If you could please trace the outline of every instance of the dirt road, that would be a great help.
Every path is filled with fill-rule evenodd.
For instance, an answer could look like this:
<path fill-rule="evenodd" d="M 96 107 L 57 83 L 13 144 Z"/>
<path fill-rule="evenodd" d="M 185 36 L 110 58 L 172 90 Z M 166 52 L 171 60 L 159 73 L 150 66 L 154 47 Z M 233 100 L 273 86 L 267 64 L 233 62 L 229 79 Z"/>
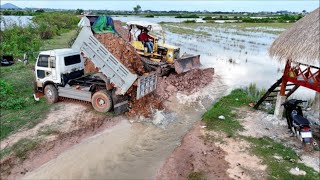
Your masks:
<path fill-rule="evenodd" d="M 35 169 L 28 169 L 22 173 L 27 175 L 23 177 L 27 179 L 42 178 L 50 178 L 57 177 L 65 179 L 70 178 L 120 178 L 124 179 L 128 178 L 145 179 L 155 178 L 156 173 L 166 159 L 180 143 L 182 138 L 192 126 L 194 122 L 198 121 L 209 106 L 219 98 L 225 94 L 227 88 L 221 81 L 219 77 L 215 75 L 212 82 L 203 88 L 191 93 L 175 92 L 176 94 L 170 97 L 165 101 L 164 106 L 167 110 L 157 111 L 153 117 L 147 118 L 138 117 L 127 119 L 123 119 L 117 124 L 88 139 L 79 140 L 78 143 L 65 151 L 57 154 L 53 159 L 44 164 L 40 167 Z M 38 154 L 38 158 L 41 158 L 41 154 Z"/>

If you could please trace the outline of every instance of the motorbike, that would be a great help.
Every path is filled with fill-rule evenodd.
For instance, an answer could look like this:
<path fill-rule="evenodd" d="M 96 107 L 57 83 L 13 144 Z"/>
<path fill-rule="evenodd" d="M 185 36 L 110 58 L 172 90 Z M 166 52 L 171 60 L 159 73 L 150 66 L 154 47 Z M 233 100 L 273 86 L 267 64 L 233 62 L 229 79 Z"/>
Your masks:
<path fill-rule="evenodd" d="M 300 104 L 307 101 L 304 101 L 295 99 L 291 99 L 281 104 L 284 106 L 286 119 L 287 119 L 288 127 L 295 136 L 300 139 L 301 142 L 306 145 L 312 143 L 312 133 L 310 125 L 310 121 L 307 118 L 303 117 L 302 107 L 298 104 Z"/>

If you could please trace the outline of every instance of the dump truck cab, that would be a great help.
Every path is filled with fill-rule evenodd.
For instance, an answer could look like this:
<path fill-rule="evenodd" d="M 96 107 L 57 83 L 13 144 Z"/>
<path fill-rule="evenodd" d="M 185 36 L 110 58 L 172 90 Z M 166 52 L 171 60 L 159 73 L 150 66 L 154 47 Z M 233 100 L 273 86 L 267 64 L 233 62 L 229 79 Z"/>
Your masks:
<path fill-rule="evenodd" d="M 37 88 L 38 87 L 40 91 L 46 84 L 50 83 L 54 83 L 63 86 L 71 79 L 81 77 L 84 73 L 84 61 L 81 55 L 80 56 L 80 51 L 76 51 L 73 49 L 67 48 L 69 49 L 56 49 L 48 51 L 43 51 L 39 53 L 36 63 L 35 68 Z"/>

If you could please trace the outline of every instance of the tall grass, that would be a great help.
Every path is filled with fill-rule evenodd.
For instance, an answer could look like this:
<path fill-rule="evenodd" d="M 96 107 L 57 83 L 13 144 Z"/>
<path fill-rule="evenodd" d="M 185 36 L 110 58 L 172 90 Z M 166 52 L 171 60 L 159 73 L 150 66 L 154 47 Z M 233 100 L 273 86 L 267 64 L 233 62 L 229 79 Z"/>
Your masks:
<path fill-rule="evenodd" d="M 32 18 L 32 23 L 26 26 L 22 26 L 18 23 L 7 23 L 2 17 L 1 22 L 4 26 L 4 28 L 1 32 L 0 37 L 0 46 L 1 44 L 0 52 L 0 56 L 5 55 L 12 55 L 16 58 L 18 57 L 22 57 L 25 52 L 29 53 L 31 59 L 35 59 L 35 57 L 43 44 L 43 39 L 51 39 L 55 36 L 58 36 L 73 29 L 75 29 L 77 24 L 80 19 L 75 14 L 70 13 L 53 12 L 55 13 L 42 13 Z"/>
<path fill-rule="evenodd" d="M 248 95 L 249 96 L 254 100 L 257 101 L 265 94 L 267 90 L 265 89 L 261 89 L 257 88 L 256 84 L 252 83 L 251 82 L 249 86 L 244 88 Z"/>

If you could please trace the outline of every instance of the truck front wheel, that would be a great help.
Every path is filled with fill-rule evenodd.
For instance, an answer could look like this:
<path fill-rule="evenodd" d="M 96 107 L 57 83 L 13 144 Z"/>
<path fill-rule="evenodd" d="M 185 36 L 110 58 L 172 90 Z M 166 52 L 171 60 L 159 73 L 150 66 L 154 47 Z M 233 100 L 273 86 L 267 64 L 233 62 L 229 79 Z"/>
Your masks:
<path fill-rule="evenodd" d="M 58 93 L 57 89 L 54 85 L 50 84 L 48 85 L 46 85 L 44 90 L 45 96 L 47 100 L 50 104 L 56 103 L 58 100 Z"/>
<path fill-rule="evenodd" d="M 91 100 L 92 100 L 92 105 L 95 110 L 99 112 L 107 112 L 111 110 L 112 106 L 112 98 L 110 93 L 109 93 L 105 90 L 101 90 L 99 91 L 94 93 Z"/>

